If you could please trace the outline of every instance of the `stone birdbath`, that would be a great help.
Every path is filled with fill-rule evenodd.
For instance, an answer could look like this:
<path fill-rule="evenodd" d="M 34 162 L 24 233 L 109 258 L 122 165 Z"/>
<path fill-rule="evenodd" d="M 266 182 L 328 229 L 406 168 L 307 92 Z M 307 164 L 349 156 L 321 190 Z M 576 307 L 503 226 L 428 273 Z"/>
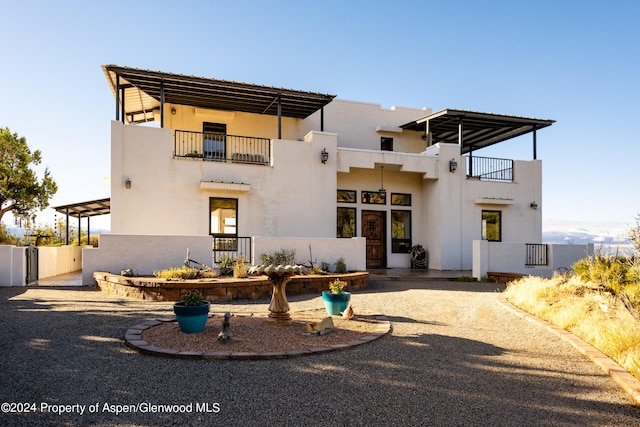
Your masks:
<path fill-rule="evenodd" d="M 291 279 L 292 275 L 304 274 L 305 268 L 301 266 L 283 265 L 260 265 L 251 267 L 248 272 L 251 275 L 266 275 L 273 286 L 272 298 L 269 307 L 270 313 L 266 322 L 267 324 L 275 326 L 287 326 L 292 324 L 292 320 L 289 311 L 289 306 L 286 295 L 286 285 Z"/>

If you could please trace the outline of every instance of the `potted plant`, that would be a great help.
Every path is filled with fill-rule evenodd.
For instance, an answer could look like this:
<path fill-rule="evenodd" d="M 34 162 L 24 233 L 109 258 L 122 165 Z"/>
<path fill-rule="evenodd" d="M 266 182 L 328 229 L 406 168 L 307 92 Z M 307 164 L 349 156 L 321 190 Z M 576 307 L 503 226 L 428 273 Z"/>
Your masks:
<path fill-rule="evenodd" d="M 180 328 L 183 333 L 194 333 L 201 332 L 204 330 L 208 317 L 210 306 L 210 302 L 202 299 L 201 295 L 196 291 L 192 290 L 183 296 L 183 300 L 179 302 L 174 303 L 174 312 Z"/>
<path fill-rule="evenodd" d="M 338 278 L 329 283 L 329 291 L 322 291 L 322 296 L 326 311 L 330 316 L 338 316 L 346 310 L 350 301 L 351 293 L 344 290 L 347 286 L 346 282 Z"/>

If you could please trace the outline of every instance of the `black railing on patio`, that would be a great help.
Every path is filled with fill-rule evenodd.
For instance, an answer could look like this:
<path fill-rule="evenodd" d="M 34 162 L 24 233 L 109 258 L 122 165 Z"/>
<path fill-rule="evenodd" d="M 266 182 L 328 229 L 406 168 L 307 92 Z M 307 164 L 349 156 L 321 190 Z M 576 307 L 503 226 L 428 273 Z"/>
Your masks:
<path fill-rule="evenodd" d="M 212 236 L 213 240 L 212 248 L 213 250 L 213 262 L 217 264 L 225 257 L 232 259 L 235 259 L 244 256 L 246 263 L 252 264 L 252 245 L 250 237 L 234 237 Z"/>
<path fill-rule="evenodd" d="M 513 160 L 508 159 L 468 156 L 466 157 L 470 160 L 467 163 L 467 177 L 472 178 L 479 179 L 483 181 L 490 181 L 509 182 L 513 181 L 514 176 L 513 169 Z"/>
<path fill-rule="evenodd" d="M 526 259 L 525 266 L 529 267 L 536 266 L 548 266 L 548 245 L 544 244 L 536 244 L 526 243 Z"/>
<path fill-rule="evenodd" d="M 270 164 L 271 140 L 267 138 L 196 132 L 176 130 L 174 134 L 174 157 L 198 159 L 205 161 L 215 161 L 266 165 Z"/>

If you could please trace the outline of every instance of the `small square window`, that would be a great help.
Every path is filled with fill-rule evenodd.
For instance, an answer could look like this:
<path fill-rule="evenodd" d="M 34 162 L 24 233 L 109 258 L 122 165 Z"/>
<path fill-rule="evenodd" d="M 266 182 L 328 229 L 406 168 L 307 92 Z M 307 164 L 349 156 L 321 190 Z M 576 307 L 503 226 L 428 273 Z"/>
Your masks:
<path fill-rule="evenodd" d="M 384 151 L 393 151 L 393 138 L 389 137 L 381 137 L 381 150 Z"/>
<path fill-rule="evenodd" d="M 367 191 L 362 191 L 361 194 L 362 194 L 361 201 L 364 204 L 386 204 L 386 192 L 382 191 L 375 192 Z"/>
<path fill-rule="evenodd" d="M 352 190 L 337 190 L 337 202 L 346 203 L 356 203 L 356 191 Z"/>
<path fill-rule="evenodd" d="M 411 194 L 393 193 L 391 195 L 391 204 L 394 205 L 407 206 L 411 206 Z"/>

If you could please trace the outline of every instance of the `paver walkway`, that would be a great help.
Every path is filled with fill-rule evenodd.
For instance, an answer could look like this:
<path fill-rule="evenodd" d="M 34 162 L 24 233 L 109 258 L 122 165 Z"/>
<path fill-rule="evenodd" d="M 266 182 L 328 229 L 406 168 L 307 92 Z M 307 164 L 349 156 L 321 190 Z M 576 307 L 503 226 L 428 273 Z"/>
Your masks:
<path fill-rule="evenodd" d="M 164 359 L 142 355 L 124 346 L 124 331 L 141 321 L 171 313 L 171 304 L 120 299 L 84 288 L 0 288 L 0 402 L 34 403 L 36 413 L 0 413 L 0 425 L 224 425 L 228 426 L 307 425 L 492 425 L 536 426 L 581 425 L 639 425 L 640 408 L 630 404 L 627 396 L 615 382 L 568 344 L 543 329 L 512 314 L 497 303 L 494 284 L 415 280 L 373 280 L 368 290 L 352 295 L 356 313 L 359 307 L 385 313 L 394 327 L 390 335 L 350 350 L 291 359 L 251 361 L 217 361 Z M 267 312 L 268 301 L 216 304 L 215 311 Z M 289 301 L 293 311 L 323 306 L 319 295 L 292 296 Z M 65 407 L 69 411 L 85 410 L 82 416 L 76 412 L 59 415 L 42 410 L 63 408 L 48 405 L 77 405 Z"/>

